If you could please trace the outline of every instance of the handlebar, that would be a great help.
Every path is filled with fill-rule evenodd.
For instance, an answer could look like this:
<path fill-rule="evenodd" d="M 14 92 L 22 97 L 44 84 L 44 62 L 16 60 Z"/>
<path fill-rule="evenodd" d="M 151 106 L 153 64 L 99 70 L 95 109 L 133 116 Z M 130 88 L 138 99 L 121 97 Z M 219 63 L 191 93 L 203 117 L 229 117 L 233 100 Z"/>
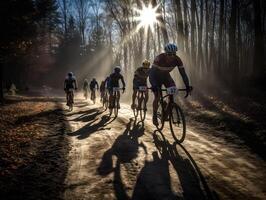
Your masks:
<path fill-rule="evenodd" d="M 185 89 L 176 89 L 179 91 L 188 91 Z M 167 91 L 167 89 L 162 89 L 162 88 L 159 90 L 163 91 Z"/>

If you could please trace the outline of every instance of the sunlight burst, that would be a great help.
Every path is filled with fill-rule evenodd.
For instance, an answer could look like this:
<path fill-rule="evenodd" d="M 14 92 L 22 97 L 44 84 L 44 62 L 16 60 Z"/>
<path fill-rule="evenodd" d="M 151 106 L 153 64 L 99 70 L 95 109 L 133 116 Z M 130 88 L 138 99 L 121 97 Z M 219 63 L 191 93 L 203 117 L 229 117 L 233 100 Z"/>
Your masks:
<path fill-rule="evenodd" d="M 135 17 L 135 20 L 139 22 L 138 27 L 137 25 L 137 30 L 138 30 L 143 27 L 144 27 L 146 31 L 149 27 L 153 33 L 154 28 L 154 25 L 159 22 L 158 21 L 157 18 L 159 15 L 157 12 L 159 5 L 155 6 L 157 7 L 152 7 L 152 5 L 150 4 L 147 6 L 146 7 L 143 3 L 141 11 L 140 9 L 135 9 L 138 15 L 138 16 Z"/>

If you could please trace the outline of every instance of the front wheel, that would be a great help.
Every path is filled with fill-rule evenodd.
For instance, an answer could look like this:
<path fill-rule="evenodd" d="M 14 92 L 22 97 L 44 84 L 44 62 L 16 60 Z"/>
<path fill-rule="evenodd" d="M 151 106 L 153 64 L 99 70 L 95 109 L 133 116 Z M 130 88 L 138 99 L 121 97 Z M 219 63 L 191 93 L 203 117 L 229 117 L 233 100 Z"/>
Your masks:
<path fill-rule="evenodd" d="M 185 117 L 181 108 L 175 103 L 174 103 L 170 111 L 169 116 L 169 122 L 171 133 L 176 142 L 182 143 L 184 141 L 186 134 L 186 124 Z"/>

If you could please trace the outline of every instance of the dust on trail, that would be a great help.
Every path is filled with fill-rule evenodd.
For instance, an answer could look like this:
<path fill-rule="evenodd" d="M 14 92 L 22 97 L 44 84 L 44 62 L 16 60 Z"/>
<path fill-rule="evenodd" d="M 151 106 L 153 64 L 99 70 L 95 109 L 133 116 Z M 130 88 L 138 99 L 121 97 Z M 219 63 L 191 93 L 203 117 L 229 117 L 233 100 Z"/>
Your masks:
<path fill-rule="evenodd" d="M 119 199 L 123 200 L 130 199 L 142 200 L 149 199 L 266 199 L 266 163 L 250 151 L 246 146 L 242 145 L 241 140 L 232 134 L 231 143 L 223 139 L 223 132 L 215 132 L 207 127 L 189 127 L 185 141 L 182 145 L 174 143 L 167 127 L 163 130 L 163 135 L 155 129 L 151 122 L 151 117 L 148 115 L 144 126 L 133 119 L 132 113 L 128 105 L 122 105 L 117 119 L 107 118 L 108 112 L 103 110 L 99 104 L 91 105 L 80 99 L 75 104 L 74 111 L 70 112 L 65 111 L 64 113 L 71 130 L 66 134 L 70 141 L 71 150 L 68 159 L 68 171 L 65 182 L 66 187 L 64 197 L 66 199 Z"/>

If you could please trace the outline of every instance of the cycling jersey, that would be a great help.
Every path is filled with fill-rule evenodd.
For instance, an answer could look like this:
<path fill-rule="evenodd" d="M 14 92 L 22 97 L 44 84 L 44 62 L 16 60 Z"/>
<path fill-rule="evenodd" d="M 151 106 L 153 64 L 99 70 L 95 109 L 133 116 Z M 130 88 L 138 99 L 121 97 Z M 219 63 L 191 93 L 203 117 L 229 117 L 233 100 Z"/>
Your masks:
<path fill-rule="evenodd" d="M 155 69 L 165 72 L 171 72 L 176 66 L 178 67 L 182 67 L 183 65 L 182 60 L 176 55 L 168 55 L 167 53 L 163 53 L 159 55 L 158 55 L 155 59 L 152 65 L 152 69 L 154 70 Z"/>
<path fill-rule="evenodd" d="M 148 78 L 150 68 L 144 67 L 139 67 L 135 72 L 133 82 L 133 89 L 137 89 L 141 86 L 147 86 L 147 76 Z"/>
<path fill-rule="evenodd" d="M 113 73 L 109 76 L 108 85 L 111 87 L 119 87 L 119 81 L 121 78 L 122 82 L 124 81 L 123 76 L 119 73 Z"/>
<path fill-rule="evenodd" d="M 183 68 L 183 64 L 180 58 L 176 55 L 170 55 L 166 53 L 162 53 L 156 57 L 152 65 L 152 67 L 149 73 L 149 80 L 152 86 L 153 91 L 156 91 L 164 85 L 166 87 L 176 86 L 175 85 L 175 83 L 170 74 L 170 73 L 176 66 L 180 68 Z"/>
<path fill-rule="evenodd" d="M 64 82 L 64 89 L 67 90 L 72 89 L 76 89 L 77 87 L 76 78 L 74 77 L 66 77 L 65 81 Z"/>
<path fill-rule="evenodd" d="M 137 68 L 134 74 L 134 78 L 139 79 L 145 80 L 147 79 L 150 68 L 144 67 L 140 67 L 138 68 Z"/>
<path fill-rule="evenodd" d="M 102 81 L 100 87 L 100 92 L 106 91 L 105 90 L 105 81 Z"/>
<path fill-rule="evenodd" d="M 90 84 L 90 89 L 92 90 L 96 88 L 97 87 L 98 89 L 99 86 L 97 81 L 91 81 Z"/>

